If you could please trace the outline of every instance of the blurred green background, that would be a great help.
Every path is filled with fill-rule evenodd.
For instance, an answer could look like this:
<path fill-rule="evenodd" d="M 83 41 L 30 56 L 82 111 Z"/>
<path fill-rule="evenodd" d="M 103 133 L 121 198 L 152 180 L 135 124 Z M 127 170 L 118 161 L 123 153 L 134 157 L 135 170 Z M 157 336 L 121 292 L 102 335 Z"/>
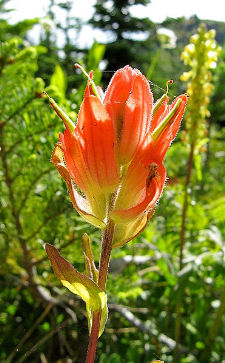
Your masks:
<path fill-rule="evenodd" d="M 96 1 L 91 2 L 51 0 L 45 3 L 44 17 L 10 21 L 23 6 L 32 7 L 32 2 L 21 1 L 13 2 L 18 8 L 12 11 L 10 1 L 0 0 L 0 148 L 1 153 L 0 170 L 0 362 L 84 362 L 88 341 L 85 304 L 60 285 L 53 273 L 44 250 L 44 243 L 54 244 L 79 271 L 85 271 L 81 247 L 81 236 L 85 231 L 90 235 L 97 263 L 100 250 L 100 232 L 83 221 L 72 208 L 65 184 L 49 161 L 53 149 L 63 125 L 60 119 L 54 114 L 42 93 L 44 88 L 75 121 L 81 103 L 86 80 L 72 65 L 78 62 L 88 70 L 94 69 L 94 81 L 105 89 L 114 72 L 127 63 L 141 70 L 149 80 L 156 100 L 165 92 L 167 80 L 174 79 L 169 91 L 170 99 L 194 86 L 180 132 L 168 153 L 165 163 L 169 179 L 152 221 L 142 234 L 122 248 L 113 250 L 107 289 L 109 305 L 109 317 L 105 331 L 99 342 L 96 363 L 148 363 L 154 359 L 179 363 L 225 363 L 225 244 L 225 193 L 225 22 L 201 19 L 195 15 L 191 17 L 167 18 L 162 22 L 154 22 L 147 15 L 151 5 L 149 0 Z M 217 64 L 205 65 L 213 59 L 213 40 L 203 34 L 205 49 L 200 46 L 185 48 L 189 55 L 181 55 L 191 36 L 197 33 L 202 22 L 208 30 L 216 29 L 216 40 L 221 49 Z M 181 81 L 179 76 L 192 70 L 191 85 Z M 146 17 L 135 16 L 135 5 L 146 9 Z M 76 8 L 87 6 L 85 20 L 77 15 Z M 166 2 L 173 7 L 173 0 Z"/>

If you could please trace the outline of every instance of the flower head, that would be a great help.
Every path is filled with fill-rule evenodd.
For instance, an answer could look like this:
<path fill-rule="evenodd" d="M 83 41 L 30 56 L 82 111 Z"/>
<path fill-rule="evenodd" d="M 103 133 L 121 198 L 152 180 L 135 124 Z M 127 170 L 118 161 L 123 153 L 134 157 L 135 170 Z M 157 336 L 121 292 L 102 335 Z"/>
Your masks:
<path fill-rule="evenodd" d="M 177 133 L 184 111 L 186 103 L 186 95 L 182 95 L 176 98 L 172 104 L 168 105 L 169 98 L 166 93 L 155 104 L 147 79 L 136 69 L 126 66 L 115 73 L 105 93 L 99 88 L 95 86 L 92 77 L 92 72 L 88 77 L 88 82 L 85 92 L 83 102 L 80 109 L 76 127 L 72 122 L 55 103 L 51 98 L 49 102 L 63 120 L 66 126 L 65 134 L 60 134 L 60 143 L 56 145 L 52 157 L 52 161 L 57 167 L 67 184 L 74 207 L 87 221 L 103 229 L 109 217 L 115 222 L 115 228 L 113 246 L 121 246 L 141 232 L 152 215 L 165 183 L 166 173 L 163 163 L 166 152 Z"/>

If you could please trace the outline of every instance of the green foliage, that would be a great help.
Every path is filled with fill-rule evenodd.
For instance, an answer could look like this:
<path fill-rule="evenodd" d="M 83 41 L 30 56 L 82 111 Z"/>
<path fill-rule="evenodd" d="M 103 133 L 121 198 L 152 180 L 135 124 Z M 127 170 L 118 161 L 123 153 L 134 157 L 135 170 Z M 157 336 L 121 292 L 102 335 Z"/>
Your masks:
<path fill-rule="evenodd" d="M 50 79 L 50 85 L 54 87 L 59 90 L 61 94 L 61 98 L 65 99 L 66 87 L 67 89 L 66 82 L 66 78 L 64 73 L 62 69 L 58 63 L 55 68 L 55 70 Z"/>
<path fill-rule="evenodd" d="M 19 317 L 25 307 L 25 301 L 23 306 L 14 311 L 11 306 L 18 306 L 23 295 L 23 290 L 27 283 L 33 286 L 32 293 L 26 292 L 29 303 L 28 310 L 41 308 L 41 301 L 51 301 L 51 293 L 44 290 L 46 278 L 50 274 L 49 264 L 45 263 L 45 252 L 43 248 L 44 243 L 49 242 L 59 247 L 64 244 L 70 244 L 81 234 L 85 224 L 81 222 L 78 229 L 81 232 L 76 232 L 76 227 L 80 221 L 74 212 L 72 206 L 66 196 L 66 189 L 55 170 L 49 161 L 51 151 L 58 138 L 58 131 L 64 128 L 61 123 L 50 110 L 49 102 L 43 98 L 44 82 L 40 79 L 33 77 L 37 67 L 37 51 L 31 47 L 25 48 L 22 43 L 16 39 L 12 39 L 2 44 L 0 52 L 1 62 L 0 82 L 1 98 L 0 102 L 1 112 L 1 187 L 1 217 L 0 242 L 1 275 L 7 270 L 12 277 L 7 281 L 11 287 L 18 286 L 18 291 L 13 298 L 7 299 L 3 296 L 1 311 L 5 313 L 4 320 L 18 310 Z M 17 344 L 25 332 L 20 330 L 16 333 L 11 341 L 12 345 L 6 344 L 9 328 L 7 324 L 1 331 L 2 339 L 1 343 L 7 347 L 1 351 L 0 361 L 4 359 Z M 23 329 L 29 329 L 32 325 L 32 320 L 27 319 Z M 80 255 L 72 252 L 72 260 Z M 5 293 L 10 295 L 10 290 Z"/>
<path fill-rule="evenodd" d="M 105 45 L 99 43 L 95 41 L 89 51 L 87 57 L 87 66 L 89 70 L 93 70 L 94 72 L 94 78 L 95 82 L 97 85 L 100 84 L 102 74 L 99 69 L 99 65 L 104 55 L 105 51 Z"/>

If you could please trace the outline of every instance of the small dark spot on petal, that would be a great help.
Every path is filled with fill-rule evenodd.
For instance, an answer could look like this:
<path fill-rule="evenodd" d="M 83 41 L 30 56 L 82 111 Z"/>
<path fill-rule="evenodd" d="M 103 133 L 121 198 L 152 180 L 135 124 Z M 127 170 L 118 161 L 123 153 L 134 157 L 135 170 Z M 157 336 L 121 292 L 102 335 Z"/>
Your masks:
<path fill-rule="evenodd" d="M 155 177 L 156 177 L 157 173 L 158 165 L 155 163 L 151 163 L 149 167 L 149 172 L 148 176 L 146 180 L 146 187 L 149 187 L 150 185 L 151 180 Z"/>

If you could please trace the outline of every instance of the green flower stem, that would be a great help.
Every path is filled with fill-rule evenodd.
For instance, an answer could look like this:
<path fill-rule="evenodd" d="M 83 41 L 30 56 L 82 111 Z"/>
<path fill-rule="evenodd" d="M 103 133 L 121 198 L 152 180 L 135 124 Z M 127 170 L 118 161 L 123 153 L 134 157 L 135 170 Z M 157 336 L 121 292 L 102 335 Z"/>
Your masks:
<path fill-rule="evenodd" d="M 108 268 L 112 249 L 112 242 L 114 231 L 114 224 L 112 220 L 109 220 L 107 224 L 106 228 L 103 233 L 102 243 L 102 247 L 100 260 L 99 273 L 98 285 L 103 291 L 105 290 L 108 272 Z M 100 311 L 93 315 L 92 327 L 89 342 L 87 354 L 86 359 L 86 363 L 94 363 L 97 345 L 100 325 L 101 317 L 102 312 Z"/>

